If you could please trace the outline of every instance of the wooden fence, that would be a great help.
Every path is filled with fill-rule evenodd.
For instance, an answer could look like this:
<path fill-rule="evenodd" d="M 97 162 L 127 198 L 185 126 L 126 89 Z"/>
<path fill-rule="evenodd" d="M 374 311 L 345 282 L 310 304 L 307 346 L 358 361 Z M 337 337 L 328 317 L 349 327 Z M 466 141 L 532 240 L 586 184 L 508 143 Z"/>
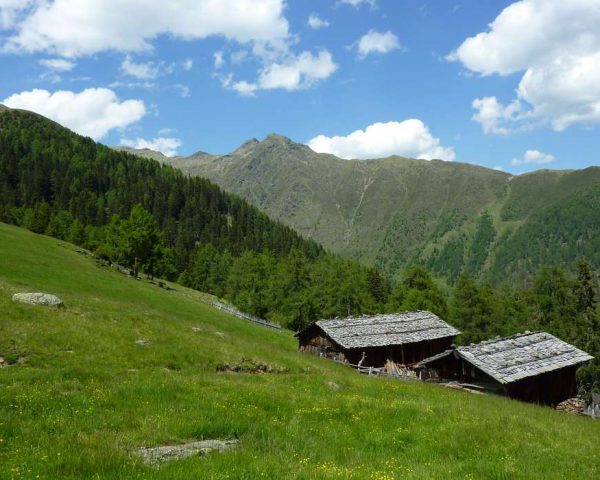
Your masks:
<path fill-rule="evenodd" d="M 343 362 L 339 362 L 356 369 L 360 373 L 370 376 L 398 378 L 399 379 L 419 379 L 418 375 L 411 369 L 404 366 L 395 364 L 394 362 L 389 362 L 385 367 L 373 367 L 357 365 Z"/>
<path fill-rule="evenodd" d="M 246 313 L 242 312 L 234 307 L 217 302 L 213 302 L 213 306 L 218 309 L 226 312 L 243 319 L 259 324 L 266 327 L 278 330 L 282 329 L 281 325 L 274 323 Z"/>

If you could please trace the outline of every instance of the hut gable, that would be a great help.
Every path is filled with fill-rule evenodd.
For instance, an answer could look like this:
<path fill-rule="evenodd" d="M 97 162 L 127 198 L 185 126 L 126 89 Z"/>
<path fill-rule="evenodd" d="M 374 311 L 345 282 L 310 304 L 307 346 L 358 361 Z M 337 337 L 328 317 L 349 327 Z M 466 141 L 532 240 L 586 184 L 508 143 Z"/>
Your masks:
<path fill-rule="evenodd" d="M 344 349 L 357 349 L 400 345 L 457 336 L 460 332 L 432 313 L 427 311 L 417 311 L 415 312 L 399 313 L 369 316 L 351 317 L 341 320 L 321 320 L 315 323 L 320 328 L 337 344 Z"/>
<path fill-rule="evenodd" d="M 446 356 L 453 354 L 465 360 L 488 375 L 501 384 L 509 384 L 526 378 L 540 375 L 567 367 L 573 367 L 594 358 L 590 355 L 563 341 L 545 332 L 528 332 L 508 337 L 490 340 L 457 348 L 453 351 L 447 351 L 423 361 L 420 365 L 427 365 Z"/>

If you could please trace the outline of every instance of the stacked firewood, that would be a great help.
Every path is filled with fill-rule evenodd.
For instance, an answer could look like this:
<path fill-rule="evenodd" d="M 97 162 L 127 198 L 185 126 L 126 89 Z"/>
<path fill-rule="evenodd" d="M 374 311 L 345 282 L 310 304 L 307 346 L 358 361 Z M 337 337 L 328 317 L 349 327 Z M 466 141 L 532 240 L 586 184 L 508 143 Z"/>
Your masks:
<path fill-rule="evenodd" d="M 583 415 L 585 407 L 585 403 L 582 399 L 578 398 L 570 398 L 560 403 L 556 406 L 556 410 L 557 410 L 576 415 Z"/>

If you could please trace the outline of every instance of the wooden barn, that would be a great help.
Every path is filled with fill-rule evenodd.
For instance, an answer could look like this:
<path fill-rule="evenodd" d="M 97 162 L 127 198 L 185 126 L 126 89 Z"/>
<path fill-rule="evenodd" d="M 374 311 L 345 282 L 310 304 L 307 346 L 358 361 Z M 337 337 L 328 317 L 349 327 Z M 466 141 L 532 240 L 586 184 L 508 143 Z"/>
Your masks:
<path fill-rule="evenodd" d="M 504 338 L 498 338 L 471 345 L 457 347 L 423 360 L 416 368 L 424 373 L 433 371 L 442 379 L 451 379 L 479 385 L 489 391 L 525 401 L 554 405 L 576 394 L 576 371 L 579 365 L 592 359 L 593 357 L 571 345 L 545 332 L 527 332 Z"/>
<path fill-rule="evenodd" d="M 461 333 L 431 312 L 423 311 L 354 317 L 344 319 L 322 320 L 315 322 L 296 334 L 301 352 L 307 352 L 356 365 L 382 367 L 390 360 L 396 363 L 406 365 L 414 364 L 426 358 L 444 351 L 452 346 L 454 337 Z"/>

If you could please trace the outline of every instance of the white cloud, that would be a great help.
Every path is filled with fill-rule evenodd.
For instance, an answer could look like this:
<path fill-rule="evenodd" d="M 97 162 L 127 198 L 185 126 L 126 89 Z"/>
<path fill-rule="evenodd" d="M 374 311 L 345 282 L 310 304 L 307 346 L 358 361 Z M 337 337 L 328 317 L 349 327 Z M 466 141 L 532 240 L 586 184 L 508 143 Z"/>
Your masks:
<path fill-rule="evenodd" d="M 382 33 L 373 30 L 371 30 L 359 39 L 357 45 L 359 58 L 363 58 L 372 53 L 385 54 L 393 50 L 402 48 L 401 47 L 398 37 L 390 31 Z"/>
<path fill-rule="evenodd" d="M 12 28 L 21 14 L 28 9 L 33 2 L 33 0 L 0 0 L 0 28 L 7 29 Z"/>
<path fill-rule="evenodd" d="M 8 5 L 0 10 L 3 25 L 9 24 L 16 31 L 3 46 L 10 51 L 35 52 L 50 52 L 66 57 L 76 57 L 106 51 L 135 52 L 146 51 L 152 48 L 151 41 L 161 34 L 187 40 L 194 40 L 216 35 L 242 43 L 250 42 L 266 44 L 276 43 L 289 37 L 289 25 L 283 14 L 284 0 L 180 0 L 167 2 L 159 0 L 57 0 L 50 2 L 43 0 L 32 0 L 34 8 L 26 10 L 14 1 L 1 0 Z M 22 12 L 17 18 L 16 11 Z"/>
<path fill-rule="evenodd" d="M 222 51 L 218 51 L 213 54 L 214 60 L 214 65 L 215 69 L 219 69 L 223 66 L 225 62 L 224 61 L 223 53 Z"/>
<path fill-rule="evenodd" d="M 330 25 L 328 21 L 321 18 L 316 14 L 312 13 L 309 17 L 307 23 L 312 29 L 317 30 L 323 28 L 329 27 Z"/>
<path fill-rule="evenodd" d="M 123 61 L 120 66 L 121 71 L 125 74 L 141 80 L 149 80 L 156 79 L 159 74 L 159 67 L 153 62 L 141 63 L 137 63 L 131 60 L 131 59 L 128 55 Z"/>
<path fill-rule="evenodd" d="M 496 166 L 492 168 L 494 169 L 493 170 L 504 172 L 505 171 L 504 167 L 500 166 Z"/>
<path fill-rule="evenodd" d="M 243 95 L 250 96 L 254 95 L 257 90 L 283 89 L 288 91 L 292 91 L 309 88 L 319 81 L 326 79 L 336 71 L 338 67 L 333 61 L 331 54 L 327 50 L 322 50 L 316 56 L 306 51 L 297 56 L 289 54 L 282 62 L 268 64 L 260 70 L 257 82 L 253 83 L 245 81 L 233 81 L 232 75 L 222 78 L 223 87 L 232 89 Z"/>
<path fill-rule="evenodd" d="M 192 70 L 193 66 L 193 60 L 191 59 L 186 59 L 183 63 L 182 65 L 184 70 L 187 71 L 188 71 Z"/>
<path fill-rule="evenodd" d="M 374 8 L 376 4 L 376 0 L 339 0 L 338 4 L 345 4 L 350 5 L 356 8 L 357 8 L 364 4 L 364 5 L 368 5 Z"/>
<path fill-rule="evenodd" d="M 150 140 L 142 139 L 144 138 L 128 139 L 121 139 L 120 144 L 127 147 L 138 149 L 148 149 L 160 152 L 167 156 L 171 157 L 177 155 L 177 151 L 182 144 L 181 140 L 177 138 L 165 137 L 158 137 Z"/>
<path fill-rule="evenodd" d="M 533 122 L 537 125 L 548 124 L 556 131 L 561 131 L 575 124 L 591 124 L 600 122 L 600 12 L 600 3 L 596 0 L 523 0 L 506 7 L 491 24 L 489 30 L 466 39 L 447 59 L 460 62 L 469 70 L 484 75 L 506 75 L 523 72 L 517 90 L 517 99 L 524 103 L 524 114 L 510 120 L 521 124 Z"/>
<path fill-rule="evenodd" d="M 39 60 L 39 64 L 49 69 L 50 70 L 63 72 L 70 71 L 77 65 L 73 62 L 65 59 L 55 58 L 51 59 L 45 59 Z"/>
<path fill-rule="evenodd" d="M 240 81 L 232 83 L 231 88 L 238 93 L 243 96 L 254 96 L 256 91 L 259 87 L 255 84 L 250 83 L 246 81 Z"/>
<path fill-rule="evenodd" d="M 357 130 L 346 136 L 338 136 L 330 137 L 319 135 L 308 142 L 309 147 L 318 153 L 330 153 L 345 159 L 370 159 L 387 157 L 393 155 L 398 155 L 411 158 L 430 159 L 440 159 L 450 161 L 455 160 L 455 153 L 452 147 L 444 147 L 440 145 L 440 140 L 432 136 L 427 127 L 420 119 L 409 119 L 401 122 L 376 123 L 369 126 L 364 130 Z"/>
<path fill-rule="evenodd" d="M 311 53 L 306 51 L 297 56 L 295 56 L 282 63 L 269 65 L 260 72 L 259 79 L 260 88 L 265 89 L 269 89 L 282 88 L 288 90 L 295 90 L 309 87 L 318 81 L 327 78 L 336 71 L 337 65 L 333 62 L 331 54 L 327 50 L 322 50 L 315 56 Z"/>
<path fill-rule="evenodd" d="M 485 134 L 492 134 L 507 135 L 512 132 L 513 122 L 517 121 L 522 113 L 522 106 L 517 99 L 507 106 L 502 105 L 495 97 L 484 97 L 473 100 L 472 107 L 477 111 L 471 118 L 481 124 Z"/>
<path fill-rule="evenodd" d="M 515 166 L 533 164 L 544 164 L 552 162 L 556 159 L 553 155 L 544 153 L 538 150 L 527 150 L 522 158 L 513 158 L 511 162 L 512 165 Z"/>
<path fill-rule="evenodd" d="M 11 108 L 18 108 L 33 111 L 56 121 L 80 134 L 92 137 L 97 140 L 102 138 L 110 131 L 117 128 L 124 128 L 141 119 L 146 114 L 146 108 L 142 100 L 127 100 L 121 102 L 113 91 L 105 88 L 90 88 L 77 93 L 70 91 L 57 91 L 51 94 L 48 90 L 36 89 L 15 94 L 3 100 L 4 104 Z"/>

